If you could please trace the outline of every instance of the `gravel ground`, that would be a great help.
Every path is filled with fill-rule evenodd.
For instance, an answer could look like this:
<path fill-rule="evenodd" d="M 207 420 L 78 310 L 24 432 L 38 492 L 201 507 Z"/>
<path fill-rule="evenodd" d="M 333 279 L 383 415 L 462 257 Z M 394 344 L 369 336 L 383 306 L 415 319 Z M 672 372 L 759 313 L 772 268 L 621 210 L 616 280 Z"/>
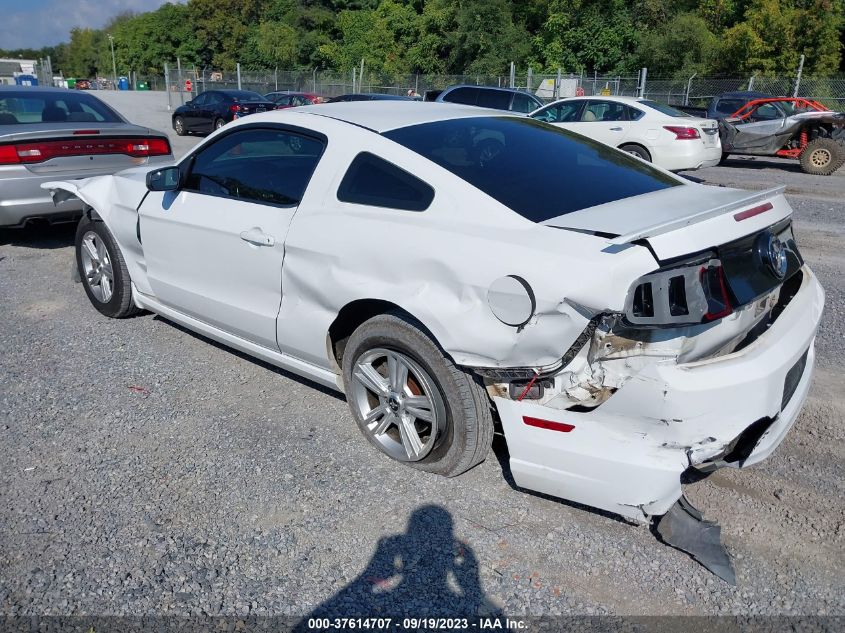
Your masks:
<path fill-rule="evenodd" d="M 844 208 L 845 171 L 828 178 L 807 176 L 782 161 L 733 160 L 727 165 L 690 174 L 707 182 L 757 188 L 786 184 L 794 207 L 799 244 L 827 290 L 828 302 L 818 341 L 818 370 L 807 406 L 783 444 L 768 461 L 744 471 L 722 470 L 686 490 L 706 517 L 719 520 L 737 571 L 738 587 L 728 586 L 682 553 L 658 543 L 649 531 L 587 508 L 516 490 L 509 482 L 506 447 L 500 437 L 486 463 L 450 481 L 411 470 L 382 457 L 360 436 L 343 399 L 313 384 L 222 347 L 150 314 L 120 321 L 100 317 L 70 277 L 72 226 L 0 232 L 0 523 L 0 615 L 93 614 L 103 615 L 200 614 L 455 614 L 478 610 L 515 616 L 538 614 L 845 614 L 845 481 L 843 477 L 845 304 Z M 166 129 L 164 107 L 140 112 Z M 402 583 L 395 571 L 396 560 L 402 560 Z"/>

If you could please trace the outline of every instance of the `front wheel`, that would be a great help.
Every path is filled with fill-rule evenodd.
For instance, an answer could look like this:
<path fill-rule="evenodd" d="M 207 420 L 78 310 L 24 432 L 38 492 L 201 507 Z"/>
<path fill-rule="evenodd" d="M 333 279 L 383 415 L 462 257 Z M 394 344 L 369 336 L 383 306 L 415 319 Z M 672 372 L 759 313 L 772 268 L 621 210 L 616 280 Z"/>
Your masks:
<path fill-rule="evenodd" d="M 360 430 L 371 444 L 390 457 L 418 469 L 446 476 L 457 476 L 484 460 L 492 442 L 493 426 L 491 406 L 485 390 L 478 378 L 453 364 L 416 321 L 400 313 L 389 313 L 374 317 L 359 327 L 349 339 L 343 354 L 343 377 L 348 404 Z"/>
<path fill-rule="evenodd" d="M 83 216 L 77 228 L 75 240 L 77 267 L 86 293 L 93 306 L 104 315 L 113 318 L 123 318 L 131 316 L 141 311 L 132 302 L 130 276 L 123 256 L 113 237 L 103 222 Z"/>
<path fill-rule="evenodd" d="M 630 144 L 625 145 L 621 145 L 619 149 L 639 158 L 647 162 L 651 162 L 652 160 L 650 153 L 644 148 L 638 145 Z"/>
<path fill-rule="evenodd" d="M 187 134 L 187 130 L 185 126 L 183 118 L 178 116 L 173 119 L 173 126 L 175 131 L 178 136 L 184 136 Z"/>
<path fill-rule="evenodd" d="M 808 143 L 799 158 L 802 170 L 807 173 L 817 175 L 830 175 L 842 166 L 845 162 L 845 147 L 843 143 L 830 138 L 820 137 Z"/>

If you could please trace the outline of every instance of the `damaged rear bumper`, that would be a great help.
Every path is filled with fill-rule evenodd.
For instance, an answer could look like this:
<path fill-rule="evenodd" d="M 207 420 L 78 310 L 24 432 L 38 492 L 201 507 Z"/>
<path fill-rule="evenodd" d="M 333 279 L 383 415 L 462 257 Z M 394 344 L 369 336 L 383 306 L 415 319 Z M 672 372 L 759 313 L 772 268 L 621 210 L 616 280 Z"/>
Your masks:
<path fill-rule="evenodd" d="M 723 466 L 744 467 L 765 459 L 775 450 L 793 424 L 809 391 L 814 361 L 813 345 L 824 303 L 824 292 L 812 272 L 806 266 L 800 289 L 767 331 L 742 350 L 707 360 L 680 364 L 669 360 L 656 362 L 636 374 L 599 407 L 587 412 L 557 409 L 525 400 L 521 402 L 499 396 L 494 398 L 508 444 L 512 474 L 518 486 L 613 512 L 640 523 L 667 512 L 681 495 L 681 475 L 690 468 L 708 470 Z"/>

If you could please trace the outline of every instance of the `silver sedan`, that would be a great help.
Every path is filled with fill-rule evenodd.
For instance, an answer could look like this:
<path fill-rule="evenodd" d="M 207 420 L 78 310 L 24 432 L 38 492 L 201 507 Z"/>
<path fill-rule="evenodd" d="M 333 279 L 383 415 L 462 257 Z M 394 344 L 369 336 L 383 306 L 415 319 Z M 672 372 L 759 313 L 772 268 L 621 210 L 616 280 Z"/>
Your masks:
<path fill-rule="evenodd" d="M 165 164 L 173 160 L 169 141 L 163 133 L 129 123 L 121 115 L 92 95 L 54 88 L 0 86 L 0 227 L 22 226 L 31 220 L 40 218 L 56 221 L 78 217 L 83 209 L 79 200 L 70 200 L 55 206 L 48 193 L 40 188 L 41 183 L 59 178 L 73 179 L 112 174 L 130 167 Z"/>

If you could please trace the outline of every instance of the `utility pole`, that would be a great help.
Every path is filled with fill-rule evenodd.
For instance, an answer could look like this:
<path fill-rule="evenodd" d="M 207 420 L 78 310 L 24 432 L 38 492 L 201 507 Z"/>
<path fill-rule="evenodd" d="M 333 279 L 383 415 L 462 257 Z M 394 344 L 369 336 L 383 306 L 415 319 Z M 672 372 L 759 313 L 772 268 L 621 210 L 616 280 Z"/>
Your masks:
<path fill-rule="evenodd" d="M 115 57 L 114 48 L 114 44 L 113 46 L 114 39 L 111 34 L 107 34 L 110 43 L 112 59 L 113 63 L 113 89 L 117 90 L 116 60 Z"/>

